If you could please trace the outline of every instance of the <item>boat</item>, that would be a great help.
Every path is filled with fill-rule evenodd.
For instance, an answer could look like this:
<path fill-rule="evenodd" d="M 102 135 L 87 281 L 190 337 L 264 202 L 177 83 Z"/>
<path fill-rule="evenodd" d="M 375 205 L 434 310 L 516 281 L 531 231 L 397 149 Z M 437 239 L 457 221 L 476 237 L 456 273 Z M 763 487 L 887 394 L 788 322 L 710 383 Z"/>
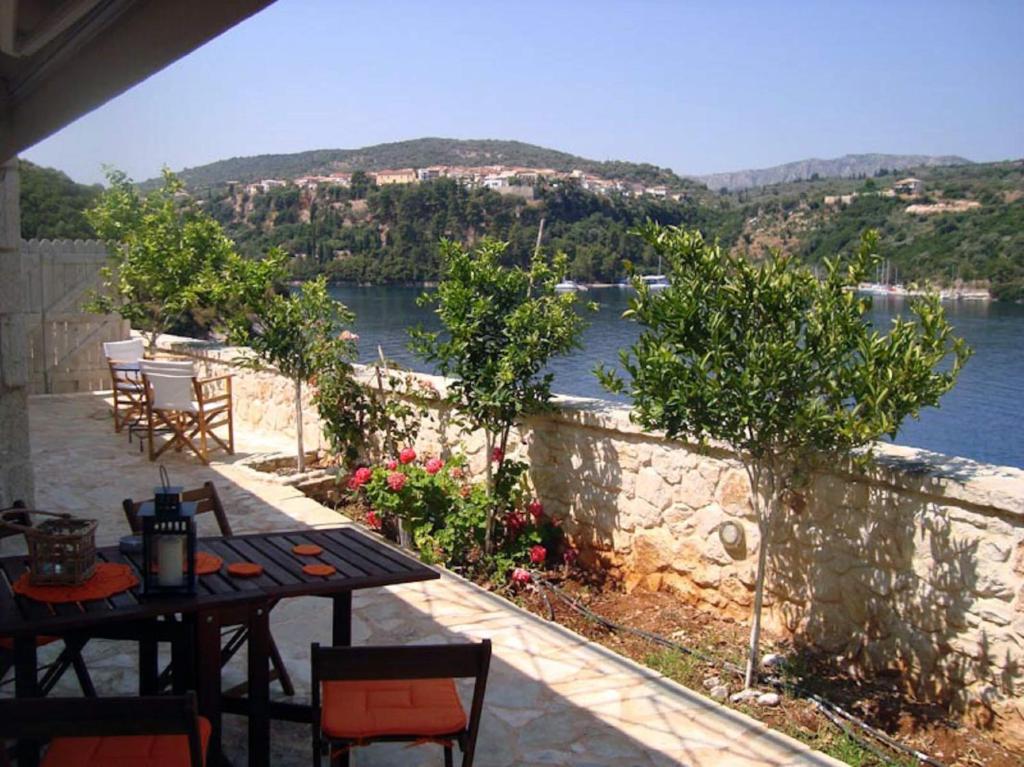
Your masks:
<path fill-rule="evenodd" d="M 646 285 L 649 290 L 655 291 L 662 290 L 670 286 L 667 276 L 660 274 L 655 275 L 645 275 L 641 277 L 641 281 Z"/>
<path fill-rule="evenodd" d="M 555 285 L 555 291 L 559 293 L 578 292 L 587 290 L 586 286 L 581 285 L 572 280 L 565 280 Z"/>

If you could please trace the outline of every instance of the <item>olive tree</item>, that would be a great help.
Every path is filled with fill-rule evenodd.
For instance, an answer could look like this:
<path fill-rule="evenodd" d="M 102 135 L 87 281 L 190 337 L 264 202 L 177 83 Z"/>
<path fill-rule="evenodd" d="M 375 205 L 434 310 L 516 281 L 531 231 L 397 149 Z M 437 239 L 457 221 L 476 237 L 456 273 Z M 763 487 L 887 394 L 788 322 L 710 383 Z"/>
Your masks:
<path fill-rule="evenodd" d="M 500 497 L 513 472 L 505 457 L 510 431 L 520 417 L 549 405 L 553 375 L 543 372 L 549 361 L 578 347 L 584 319 L 575 311 L 575 293 L 559 293 L 554 287 L 566 277 L 567 259 L 562 253 L 549 260 L 537 249 L 528 268 L 502 266 L 501 257 L 509 244 L 486 239 L 473 252 L 452 241 L 442 241 L 440 250 L 442 278 L 436 292 L 422 295 L 421 305 L 434 305 L 443 330 L 431 333 L 420 328 L 412 331 L 412 348 L 429 362 L 436 363 L 439 373 L 452 378 L 446 399 L 467 422 L 467 428 L 484 432 L 488 489 L 494 501 L 489 508 L 485 534 L 485 553 L 492 554 L 494 520 L 501 504 Z"/>
<path fill-rule="evenodd" d="M 644 328 L 635 345 L 621 353 L 621 364 L 630 380 L 628 388 L 634 404 L 633 417 L 642 426 L 703 443 L 710 439 L 726 441 L 736 450 L 748 477 L 760 532 L 746 686 L 753 684 L 759 643 L 766 564 L 772 526 L 786 494 L 817 461 L 848 457 L 856 451 L 864 461 L 874 440 L 885 435 L 894 437 L 907 416 L 917 417 L 922 407 L 937 406 L 942 395 L 951 389 L 970 352 L 961 339 L 955 338 L 936 296 L 914 300 L 910 319 L 895 318 L 885 333 L 873 328 L 864 318 L 872 303 L 855 292 L 856 284 L 869 278 L 879 260 L 876 231 L 865 232 L 858 253 L 847 263 L 827 259 L 824 279 L 818 280 L 809 268 L 778 252 L 755 264 L 705 241 L 700 232 L 648 223 L 637 231 L 668 263 L 670 286 L 654 293 L 637 279 L 637 293 L 625 314 Z M 600 368 L 597 375 L 609 390 L 622 391 L 626 384 L 616 373 Z"/>

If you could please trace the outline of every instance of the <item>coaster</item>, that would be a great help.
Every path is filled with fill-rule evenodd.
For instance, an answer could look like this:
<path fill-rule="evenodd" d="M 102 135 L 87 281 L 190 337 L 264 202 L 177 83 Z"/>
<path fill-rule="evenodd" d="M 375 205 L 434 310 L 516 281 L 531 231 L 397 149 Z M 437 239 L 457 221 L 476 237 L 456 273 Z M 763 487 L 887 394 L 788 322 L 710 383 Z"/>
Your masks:
<path fill-rule="evenodd" d="M 263 568 L 260 564 L 248 562 L 237 562 L 228 565 L 227 570 L 230 575 L 237 577 L 254 577 L 262 574 Z"/>
<path fill-rule="evenodd" d="M 330 565 L 324 564 L 312 564 L 303 566 L 302 570 L 305 574 L 313 576 L 321 576 L 326 577 L 336 572 L 336 568 Z"/>
<path fill-rule="evenodd" d="M 139 582 L 131 567 L 126 564 L 101 562 L 96 565 L 94 575 L 85 583 L 75 586 L 51 585 L 33 585 L 27 571 L 12 583 L 12 588 L 15 593 L 37 601 L 55 604 L 74 602 L 81 602 L 102 599 L 135 587 Z"/>
<path fill-rule="evenodd" d="M 301 544 L 293 547 L 292 552 L 297 555 L 304 556 L 316 556 L 322 553 L 323 549 L 319 546 L 311 544 Z"/>

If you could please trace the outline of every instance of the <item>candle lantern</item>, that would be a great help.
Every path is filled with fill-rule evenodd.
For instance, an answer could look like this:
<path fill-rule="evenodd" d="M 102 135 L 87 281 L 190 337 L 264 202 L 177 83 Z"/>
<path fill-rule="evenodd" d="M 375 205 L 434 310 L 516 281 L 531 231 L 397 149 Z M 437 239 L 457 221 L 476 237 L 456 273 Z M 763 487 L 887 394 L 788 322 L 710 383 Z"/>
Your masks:
<path fill-rule="evenodd" d="M 197 504 L 193 502 L 182 502 L 182 488 L 170 486 L 165 470 L 161 466 L 161 474 L 165 484 L 154 490 L 154 500 L 143 504 L 138 514 L 142 525 L 143 561 L 143 591 L 148 596 L 171 596 L 194 595 L 196 590 L 195 558 L 196 542 L 195 512 Z"/>

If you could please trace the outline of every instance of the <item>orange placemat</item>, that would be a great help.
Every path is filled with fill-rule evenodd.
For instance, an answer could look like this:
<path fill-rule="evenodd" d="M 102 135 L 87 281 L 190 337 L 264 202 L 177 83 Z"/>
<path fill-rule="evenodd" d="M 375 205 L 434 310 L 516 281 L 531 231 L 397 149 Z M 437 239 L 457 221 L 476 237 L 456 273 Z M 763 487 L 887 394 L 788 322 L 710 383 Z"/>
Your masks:
<path fill-rule="evenodd" d="M 245 562 L 238 562 L 227 565 L 227 572 L 231 575 L 237 577 L 254 577 L 260 575 L 263 571 L 263 567 L 257 563 Z"/>
<path fill-rule="evenodd" d="M 302 571 L 307 574 L 314 576 L 328 576 L 336 572 L 336 568 L 330 565 L 324 564 L 310 564 L 303 566 Z"/>
<path fill-rule="evenodd" d="M 197 575 L 205 575 L 219 572 L 223 564 L 222 558 L 213 554 L 206 552 L 197 552 L 195 559 L 195 571 Z M 157 567 L 153 564 L 151 572 L 156 572 Z"/>
<path fill-rule="evenodd" d="M 320 546 L 311 544 L 301 544 L 293 547 L 292 552 L 297 555 L 304 556 L 316 556 L 322 553 L 322 549 Z"/>
<path fill-rule="evenodd" d="M 140 583 L 130 565 L 115 563 L 98 563 L 94 575 L 86 582 L 77 586 L 37 586 L 30 583 L 28 572 L 23 573 L 13 585 L 14 593 L 42 602 L 51 603 L 62 603 L 88 601 L 102 599 L 135 587 Z"/>

